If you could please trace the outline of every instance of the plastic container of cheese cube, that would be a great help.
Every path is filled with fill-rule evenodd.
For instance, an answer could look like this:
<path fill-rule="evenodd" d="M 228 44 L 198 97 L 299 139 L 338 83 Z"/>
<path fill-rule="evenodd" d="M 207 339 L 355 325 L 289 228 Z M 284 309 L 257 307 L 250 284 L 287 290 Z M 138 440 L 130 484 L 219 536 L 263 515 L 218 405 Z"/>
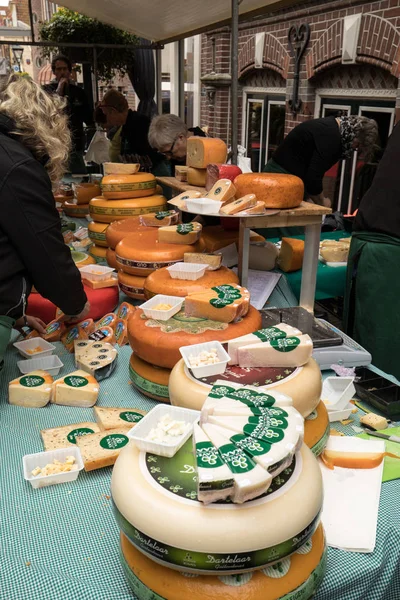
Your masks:
<path fill-rule="evenodd" d="M 171 277 L 175 279 L 186 280 L 197 280 L 203 276 L 208 266 L 207 264 L 200 264 L 180 262 L 175 264 L 168 267 L 167 268 Z"/>
<path fill-rule="evenodd" d="M 29 481 L 32 487 L 36 489 L 62 483 L 69 483 L 77 479 L 79 473 L 84 467 L 80 451 L 77 446 L 69 446 L 69 447 L 27 455 L 23 456 L 23 467 L 25 480 Z M 53 463 L 54 459 L 64 463 L 68 456 L 74 456 L 76 468 L 70 471 L 46 476 L 40 474 L 36 476 L 32 475 L 32 471 L 37 467 L 44 468 L 48 463 Z"/>
<path fill-rule="evenodd" d="M 50 356 L 55 350 L 55 346 L 40 337 L 35 337 L 24 341 L 16 342 L 13 344 L 24 358 L 28 358 L 30 359 L 34 358 Z M 40 347 L 40 352 L 35 350 Z"/>
<path fill-rule="evenodd" d="M 109 279 L 114 271 L 112 268 L 101 265 L 87 265 L 79 269 L 83 278 L 92 281 L 103 281 Z"/>
<path fill-rule="evenodd" d="M 157 320 L 161 320 L 165 321 L 169 319 L 181 310 L 184 300 L 184 298 L 159 294 L 158 294 L 140 306 L 147 318 L 151 318 Z M 156 306 L 162 304 L 171 305 L 171 308 L 168 310 L 163 310 L 155 309 Z"/>
<path fill-rule="evenodd" d="M 216 341 L 210 341 L 212 342 L 207 342 L 179 348 L 181 354 L 187 368 L 192 371 L 193 375 L 197 378 L 207 377 L 224 373 L 226 369 L 227 365 L 230 360 L 230 356 L 225 350 L 220 342 Z M 191 365 L 190 357 L 196 357 L 204 352 L 209 352 L 216 349 L 218 360 L 218 362 L 195 367 Z"/>
<path fill-rule="evenodd" d="M 159 405 L 155 407 L 128 432 L 128 436 L 141 451 L 155 454 L 161 456 L 172 458 L 185 443 L 193 433 L 193 425 L 199 421 L 200 415 L 200 411 L 166 405 Z M 174 421 L 182 421 L 188 425 L 187 429 L 181 436 L 177 436 L 175 444 L 166 444 L 153 441 L 146 439 L 151 430 L 157 427 L 158 422 L 166 415 L 169 415 Z"/>
<path fill-rule="evenodd" d="M 187 210 L 194 213 L 201 214 L 218 214 L 223 203 L 209 198 L 197 198 L 195 199 L 186 199 Z"/>
<path fill-rule="evenodd" d="M 27 374 L 37 370 L 43 370 L 47 372 L 53 376 L 58 375 L 60 370 L 63 366 L 63 363 L 57 355 L 52 355 L 48 356 L 35 358 L 19 361 L 17 363 L 18 368 L 23 375 Z"/>

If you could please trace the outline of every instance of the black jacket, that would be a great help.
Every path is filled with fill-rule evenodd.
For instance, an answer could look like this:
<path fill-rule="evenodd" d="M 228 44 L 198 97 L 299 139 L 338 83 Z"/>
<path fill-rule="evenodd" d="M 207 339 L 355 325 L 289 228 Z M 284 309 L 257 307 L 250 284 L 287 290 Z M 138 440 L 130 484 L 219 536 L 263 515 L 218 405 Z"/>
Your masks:
<path fill-rule="evenodd" d="M 16 319 L 24 314 L 24 304 L 33 284 L 38 292 L 58 306 L 65 314 L 74 315 L 82 311 L 86 302 L 86 295 L 82 286 L 80 274 L 72 259 L 70 249 L 65 245 L 61 232 L 60 218 L 55 206 L 50 180 L 44 167 L 11 133 L 14 123 L 7 117 L 0 113 L 0 307 L 0 315 L 6 315 Z"/>

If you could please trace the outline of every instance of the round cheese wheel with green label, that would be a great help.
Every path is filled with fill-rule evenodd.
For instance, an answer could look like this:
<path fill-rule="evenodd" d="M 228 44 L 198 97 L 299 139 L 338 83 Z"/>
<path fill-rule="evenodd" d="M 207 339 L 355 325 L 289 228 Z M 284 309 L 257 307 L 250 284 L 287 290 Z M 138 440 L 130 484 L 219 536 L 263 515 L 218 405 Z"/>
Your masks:
<path fill-rule="evenodd" d="M 156 180 L 153 174 L 147 173 L 137 173 L 133 174 L 125 175 L 120 174 L 108 175 L 103 178 L 101 184 L 103 197 L 109 200 L 137 198 L 149 196 L 154 194 L 156 187 Z"/>
<path fill-rule="evenodd" d="M 319 456 L 325 448 L 330 434 L 330 424 L 327 410 L 324 403 L 321 400 L 316 407 L 306 418 L 304 424 L 304 442 L 312 451 L 315 456 Z"/>
<path fill-rule="evenodd" d="M 145 296 L 148 300 L 156 294 L 164 294 L 174 296 L 184 297 L 189 294 L 203 291 L 205 289 L 224 284 L 238 284 L 239 280 L 236 274 L 231 270 L 225 267 L 221 267 L 214 271 L 206 270 L 203 276 L 195 281 L 191 280 L 173 279 L 170 274 L 167 268 L 162 268 L 155 271 L 146 278 L 144 286 L 145 290 Z"/>
<path fill-rule="evenodd" d="M 305 418 L 316 408 L 320 401 L 322 386 L 321 372 L 318 365 L 314 359 L 310 359 L 305 366 L 297 368 L 241 368 L 237 366 L 228 366 L 225 372 L 217 376 L 207 377 L 200 380 L 195 378 L 187 368 L 182 358 L 172 370 L 169 384 L 171 405 L 197 410 L 201 410 L 211 388 L 217 379 L 228 382 L 230 381 L 245 385 L 254 385 L 265 391 L 276 390 L 293 398 L 293 405 Z"/>
<path fill-rule="evenodd" d="M 141 452 L 132 444 L 122 450 L 113 470 L 111 488 L 115 518 L 120 529 L 138 549 L 159 563 L 171 568 L 196 574 L 223 575 L 261 569 L 290 556 L 309 540 L 318 526 L 323 497 L 322 477 L 318 461 L 304 444 L 291 463 L 279 476 L 273 479 L 267 492 L 239 506 L 230 502 L 209 504 L 205 510 L 204 503 L 197 501 L 197 484 L 193 477 L 195 470 L 195 458 L 193 452 L 193 441 L 190 437 L 172 459 Z M 155 515 L 161 515 L 162 521 L 155 519 Z M 251 470 L 247 476 L 252 480 Z"/>
<path fill-rule="evenodd" d="M 78 204 L 71 201 L 66 201 L 63 205 L 63 210 L 66 215 L 70 217 L 76 218 L 80 218 L 84 217 L 89 214 L 89 204 Z"/>
<path fill-rule="evenodd" d="M 109 267 L 114 268 L 112 269 L 117 269 L 117 265 L 116 258 L 115 250 L 110 249 L 112 248 L 107 248 L 106 251 L 106 261 Z"/>
<path fill-rule="evenodd" d="M 131 298 L 138 299 L 145 299 L 145 293 L 144 289 L 145 277 L 136 276 L 125 273 L 122 271 L 118 271 L 118 277 L 119 287 L 121 291 L 126 295 Z"/>
<path fill-rule="evenodd" d="M 121 533 L 120 539 L 121 551 L 120 557 L 123 570 L 129 585 L 137 600 L 211 600 L 308 600 L 313 597 L 325 574 L 327 562 L 327 553 L 322 525 L 319 526 L 311 539 L 288 558 L 262 570 L 233 575 L 190 575 L 165 567 L 150 559 L 141 552 Z"/>
<path fill-rule="evenodd" d="M 92 244 L 89 249 L 89 254 L 96 259 L 96 262 L 101 262 L 105 261 L 106 257 L 106 253 L 107 249 L 106 248 L 102 246 L 98 246 L 94 244 Z"/>
<path fill-rule="evenodd" d="M 115 249 L 117 245 L 124 237 L 137 231 L 141 231 L 152 230 L 151 226 L 148 228 L 141 224 L 141 216 L 135 216 L 137 217 L 132 217 L 121 220 L 115 221 L 108 226 L 106 234 L 107 245 L 112 249 L 116 250 Z"/>
<path fill-rule="evenodd" d="M 128 332 L 129 342 L 134 352 L 143 360 L 151 364 L 171 369 L 181 358 L 179 347 L 217 340 L 223 342 L 256 330 L 261 326 L 261 314 L 251 305 L 247 315 L 237 322 L 228 324 L 195 317 L 187 317 L 183 309 L 167 321 L 158 321 L 146 318 L 142 310 L 138 308 L 134 313 L 128 323 Z"/>
<path fill-rule="evenodd" d="M 96 262 L 96 260 L 92 257 L 85 253 L 76 251 L 72 251 L 71 254 L 73 260 L 78 268 L 78 269 L 84 266 L 97 263 Z"/>
<path fill-rule="evenodd" d="M 170 369 L 166 369 L 152 365 L 143 361 L 133 353 L 130 359 L 129 370 L 130 380 L 133 386 L 139 391 L 145 395 L 156 400 L 169 403 L 169 393 L 168 389 L 169 377 L 171 372 Z"/>
<path fill-rule="evenodd" d="M 165 197 L 161 195 L 154 195 L 144 198 L 137 198 L 118 200 L 108 200 L 103 197 L 93 198 L 89 204 L 89 209 L 90 215 L 95 222 L 110 223 L 114 221 L 147 213 L 155 212 L 163 210 L 167 206 L 167 201 Z"/>
<path fill-rule="evenodd" d="M 285 209 L 298 207 L 303 200 L 304 194 L 304 185 L 301 179 L 293 175 L 280 173 L 246 173 L 237 176 L 234 181 L 237 192 L 237 197 L 241 197 L 247 194 L 255 194 L 258 201 L 264 202 L 266 208 L 280 208 Z"/>
<path fill-rule="evenodd" d="M 91 241 L 98 246 L 109 247 L 106 239 L 106 231 L 108 226 L 107 224 L 95 222 L 93 221 L 88 224 L 88 235 Z"/>

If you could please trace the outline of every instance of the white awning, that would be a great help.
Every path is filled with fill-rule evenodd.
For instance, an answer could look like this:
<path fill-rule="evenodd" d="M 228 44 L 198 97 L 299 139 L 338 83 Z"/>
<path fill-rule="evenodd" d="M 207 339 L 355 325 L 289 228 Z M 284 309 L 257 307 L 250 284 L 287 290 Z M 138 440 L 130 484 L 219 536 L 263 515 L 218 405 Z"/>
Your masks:
<path fill-rule="evenodd" d="M 184 38 L 224 23 L 229 23 L 231 16 L 231 0 L 96 0 L 63 0 L 62 5 L 73 10 L 135 34 L 150 41 L 165 42 Z M 260 13 L 264 14 L 287 6 L 304 2 L 305 0 L 290 1 L 286 0 L 243 0 L 239 6 L 240 16 Z"/>

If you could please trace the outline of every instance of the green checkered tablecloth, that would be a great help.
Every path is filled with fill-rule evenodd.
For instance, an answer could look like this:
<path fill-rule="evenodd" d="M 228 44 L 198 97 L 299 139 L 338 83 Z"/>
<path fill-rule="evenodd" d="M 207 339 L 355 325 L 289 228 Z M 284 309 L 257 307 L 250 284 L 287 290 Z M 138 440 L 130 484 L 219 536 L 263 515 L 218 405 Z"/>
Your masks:
<path fill-rule="evenodd" d="M 34 490 L 23 478 L 22 455 L 43 451 L 39 430 L 93 419 L 92 410 L 51 405 L 40 409 L 28 409 L 7 404 L 7 382 L 20 374 L 15 363 L 21 358 L 14 347 L 10 346 L 1 380 L 0 418 L 1 422 L 0 450 L 1 456 L 1 531 L 0 600 L 130 600 L 134 598 L 124 579 L 118 557 L 118 529 L 112 514 L 110 494 L 111 467 L 88 473 L 82 471 L 76 482 Z M 398 480 L 383 484 L 381 497 L 376 550 L 371 554 L 354 554 L 330 548 L 328 552 L 328 570 L 322 585 L 314 600 L 400 600 L 400 484 Z M 129 384 L 128 365 L 131 350 L 128 345 L 120 350 L 116 370 L 109 379 L 102 381 L 98 405 L 136 407 L 149 410 L 156 404 L 139 393 Z M 65 365 L 59 376 L 74 370 L 73 356 L 65 352 L 61 344 L 56 344 L 58 354 Z M 335 428 L 351 435 L 355 434 L 351 427 L 335 424 Z M 352 415 L 357 426 L 359 415 Z M 351 527 L 351 523 L 343 523 L 343 527 Z"/>

